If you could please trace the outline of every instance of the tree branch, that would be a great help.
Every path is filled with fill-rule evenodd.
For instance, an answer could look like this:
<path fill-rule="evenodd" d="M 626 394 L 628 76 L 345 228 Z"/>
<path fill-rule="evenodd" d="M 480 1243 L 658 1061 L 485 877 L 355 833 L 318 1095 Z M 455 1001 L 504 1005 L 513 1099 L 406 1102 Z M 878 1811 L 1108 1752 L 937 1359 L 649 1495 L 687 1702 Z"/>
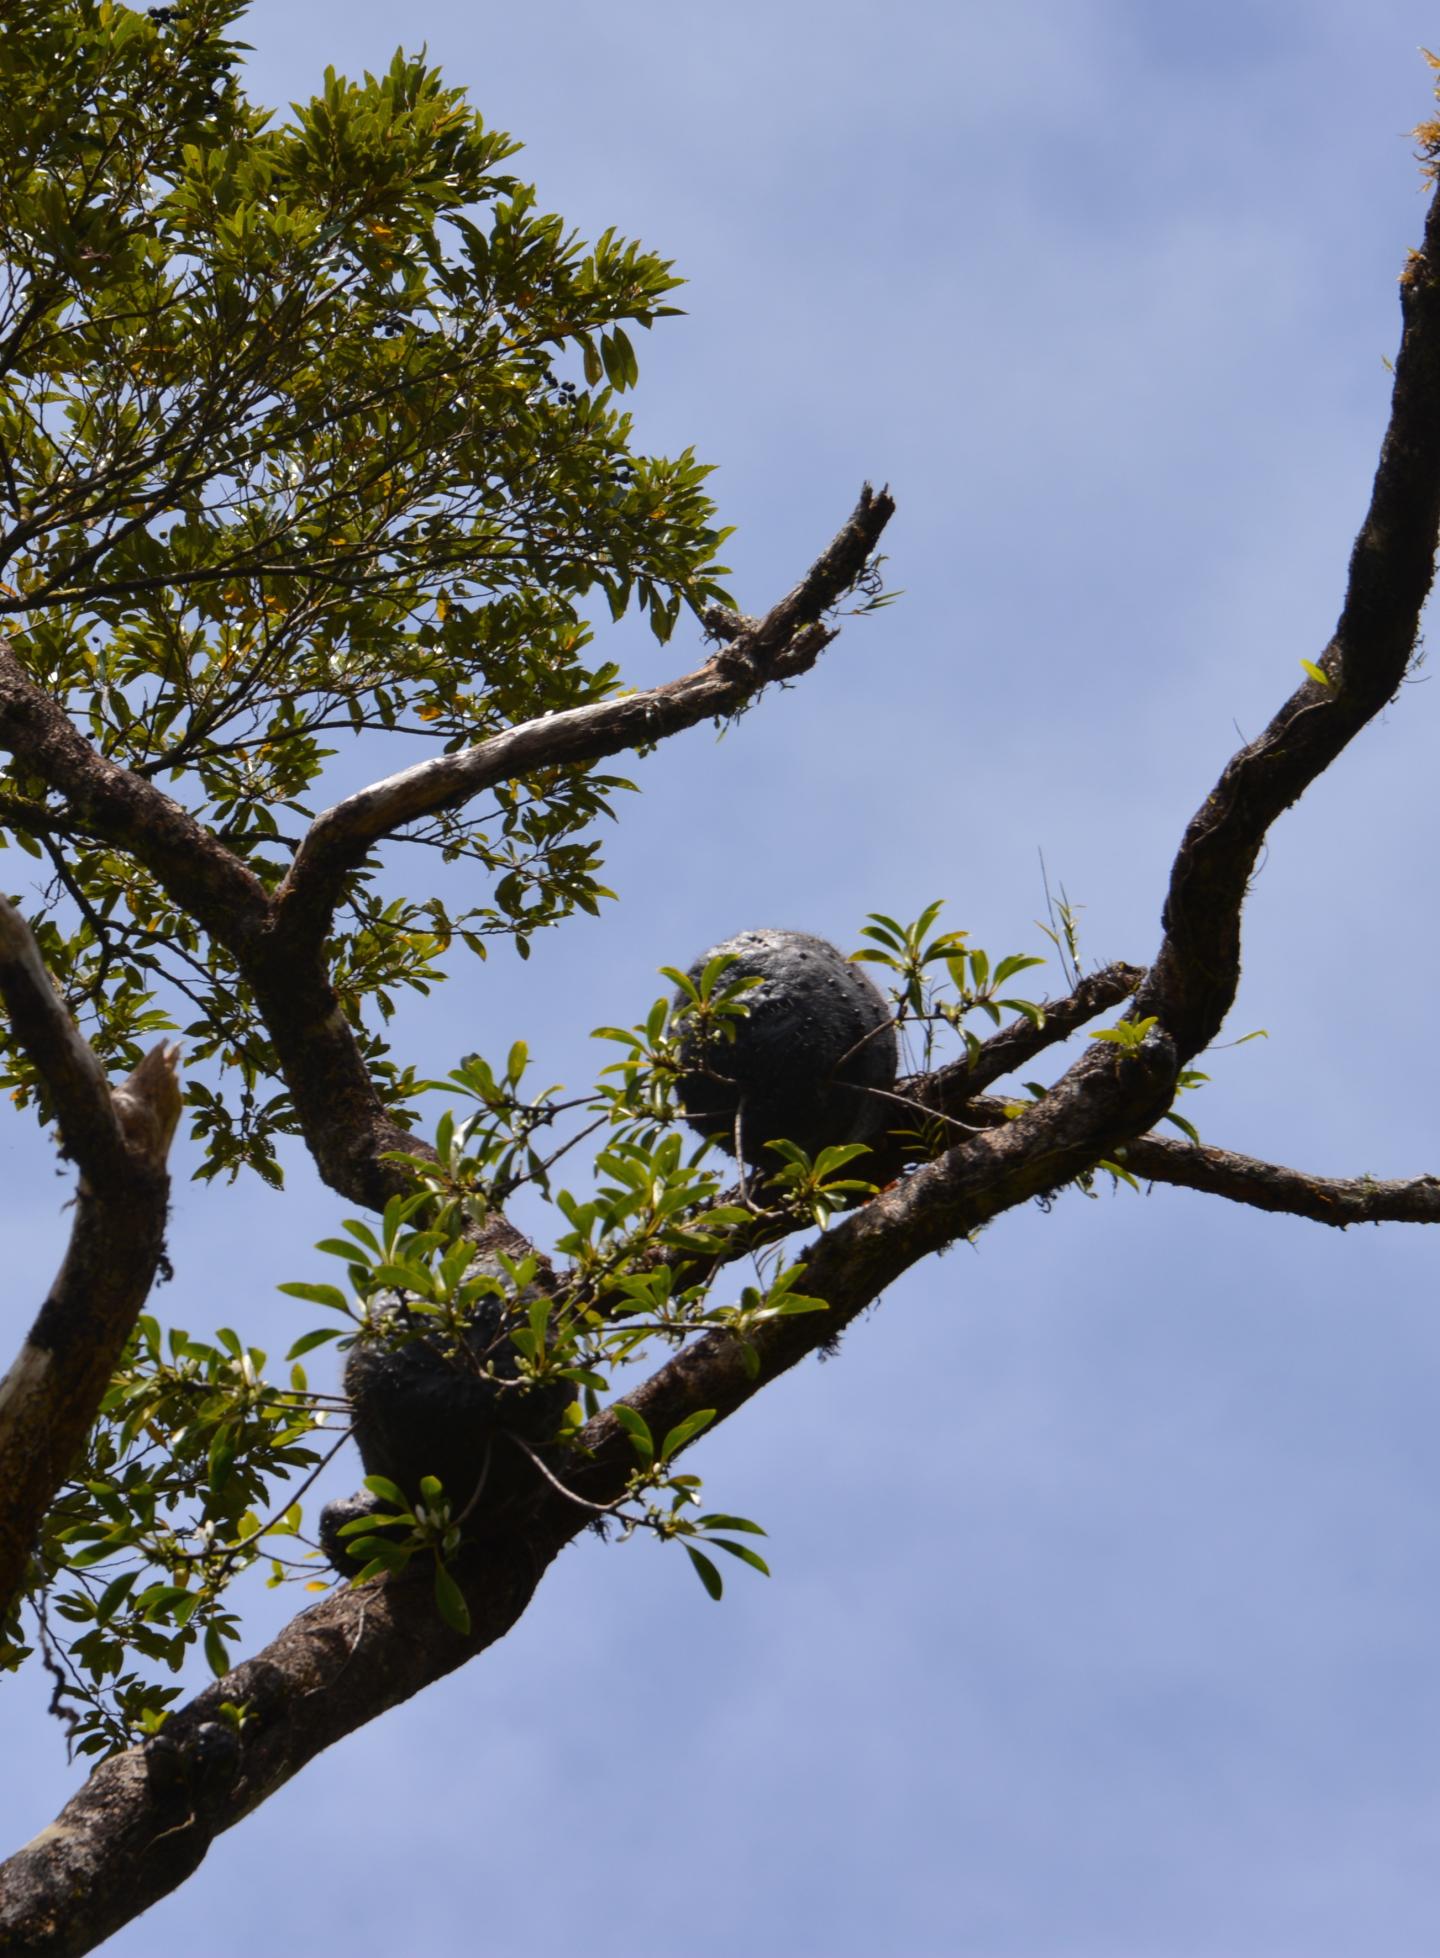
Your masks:
<path fill-rule="evenodd" d="M 321 814 L 309 830 L 277 895 L 282 933 L 305 941 L 323 936 L 346 877 L 375 843 L 421 817 L 460 806 L 492 787 L 547 767 L 590 763 L 632 747 L 647 747 L 700 721 L 734 714 L 768 682 L 793 678 L 810 668 L 836 632 L 821 621 L 859 579 L 895 506 L 887 490 L 873 492 L 867 484 L 851 517 L 800 583 L 759 621 L 726 620 L 735 623 L 720 651 L 697 670 L 647 691 L 598 702 L 523 723 L 462 751 L 422 762 L 352 795 Z"/>
<path fill-rule="evenodd" d="M 180 1110 L 176 1048 L 157 1045 L 113 1095 L 99 1063 L 59 1001 L 29 929 L 14 908 L 0 898 L 0 990 L 16 1033 L 51 1093 L 67 1152 L 82 1170 L 70 1242 L 62 1267 L 16 1359 L 0 1385 L 0 1585 L 0 1623 L 8 1617 L 22 1589 L 37 1533 L 90 1428 L 161 1260 L 168 1193 L 166 1159 Z"/>
<path fill-rule="evenodd" d="M 292 1620 L 269 1646 L 172 1715 L 157 1740 L 103 1762 L 50 1826 L 0 1867 L 0 1950 L 69 1957 L 89 1951 L 193 1874 L 216 1836 L 243 1819 L 324 1749 L 471 1659 L 507 1632 L 523 1613 L 553 1553 L 540 1553 L 517 1528 L 470 1553 L 460 1574 L 471 1612 L 472 1632 L 463 1638 L 441 1621 L 429 1582 L 411 1580 L 340 1589 Z M 243 1725 L 237 1734 L 219 1710 L 224 1702 L 244 1709 Z"/>
<path fill-rule="evenodd" d="M 832 1229 L 806 1259 L 805 1288 L 830 1304 L 820 1332 L 809 1317 L 783 1318 L 756 1329 L 764 1380 L 838 1330 L 902 1271 L 1017 1202 L 1060 1186 L 1151 1127 L 1170 1105 L 1180 1068 L 1213 1038 L 1232 1000 L 1239 969 L 1239 919 L 1249 873 L 1270 824 L 1338 754 L 1399 686 L 1413 649 L 1440 528 L 1440 198 L 1438 191 L 1427 218 L 1425 252 L 1412 262 L 1405 284 L 1405 318 L 1392 410 L 1369 514 L 1355 548 L 1345 606 L 1326 661 L 1329 687 L 1307 680 L 1257 741 L 1238 754 L 1187 831 L 1176 860 L 1160 964 L 1142 980 L 1133 1014 L 1161 1021 L 1135 1050 L 1091 1044 L 1041 1102 L 921 1166 Z M 711 1333 L 683 1350 L 631 1397 L 657 1433 L 701 1405 L 727 1412 L 755 1390 L 731 1339 Z M 585 1431 L 602 1461 L 607 1442 L 604 1414 Z M 978 1084 L 950 1073 L 948 1085 L 965 1101 Z"/>
<path fill-rule="evenodd" d="M 916 1137 L 938 1129 L 946 1149 L 1006 1120 L 1001 1103 L 979 1099 L 983 1089 L 1065 1039 L 1093 1016 L 1130 998 L 1143 976 L 1143 969 L 1116 962 L 1080 980 L 1073 992 L 1057 1002 L 1045 1002 L 1043 1025 L 1021 1016 L 982 1042 L 979 1052 L 930 1073 L 903 1078 L 886 1100 L 892 1129 L 872 1143 L 869 1154 L 852 1167 L 867 1182 L 884 1187 L 914 1167 L 921 1152 Z M 760 1212 L 750 1227 L 727 1234 L 722 1250 L 699 1257 L 658 1249 L 652 1263 L 669 1265 L 678 1287 L 790 1235 L 796 1226 L 790 1216 Z M 717 1207 L 728 1209 L 745 1201 L 746 1187 L 736 1183 L 716 1198 Z M 695 1220 L 698 1229 L 706 1225 L 703 1211 Z"/>
<path fill-rule="evenodd" d="M 713 715 L 734 713 L 769 681 L 796 677 L 811 666 L 834 634 L 820 619 L 860 578 L 894 506 L 888 492 L 865 488 L 851 518 L 799 584 L 760 621 L 736 619 L 721 651 L 696 672 L 645 693 L 531 721 L 461 754 L 434 758 L 347 799 L 312 824 L 275 899 L 203 824 L 144 778 L 111 763 L 90 746 L 0 639 L 0 744 L 17 753 L 99 836 L 134 853 L 175 900 L 231 951 L 254 992 L 296 1106 L 305 1140 L 325 1181 L 350 1199 L 377 1208 L 406 1183 L 405 1173 L 382 1159 L 391 1151 L 426 1152 L 381 1103 L 351 1027 L 330 984 L 322 946 L 345 876 L 375 841 L 418 816 L 464 803 L 491 785 L 536 768 L 595 760 L 630 745 L 646 745 Z"/>
<path fill-rule="evenodd" d="M 0 747 L 24 759 L 25 767 L 66 799 L 67 810 L 106 841 L 131 853 L 206 930 L 237 953 L 266 930 L 270 919 L 270 900 L 261 883 L 203 824 L 156 786 L 105 758 L 78 732 L 61 706 L 31 679 L 0 633 Z"/>
<path fill-rule="evenodd" d="M 71 1956 L 87 1951 L 191 1875 L 217 1834 L 238 1822 L 326 1747 L 478 1654 L 516 1623 L 549 1563 L 584 1527 L 590 1513 L 538 1476 L 531 1496 L 517 1507 L 486 1516 L 456 1567 L 472 1616 L 472 1632 L 462 1639 L 440 1620 L 428 1582 L 385 1580 L 336 1593 L 291 1622 L 270 1646 L 171 1716 L 159 1741 L 104 1762 L 49 1828 L 0 1868 L 0 1948 Z M 1070 1129 L 1128 1126 L 1170 1081 L 1169 1043 L 1154 1036 L 1135 1052 L 1091 1048 L 1065 1088 L 1015 1121 L 924 1167 L 824 1235 L 807 1255 L 807 1284 L 831 1302 L 829 1311 L 763 1322 L 750 1335 L 760 1371 L 748 1372 L 740 1343 L 727 1332 L 707 1332 L 626 1399 L 663 1433 L 678 1411 L 713 1406 L 723 1420 L 791 1365 L 836 1337 L 900 1272 L 935 1249 L 936 1233 L 958 1235 L 1067 1176 L 1077 1146 Z M 564 1480 L 592 1501 L 611 1500 L 624 1490 L 634 1459 L 627 1434 L 611 1411 L 589 1422 Z M 226 1702 L 245 1710 L 238 1734 L 220 1718 Z"/>
<path fill-rule="evenodd" d="M 1306 681 L 1259 739 L 1236 756 L 1187 832 L 1174 866 L 1161 957 L 1141 986 L 1135 1012 L 1160 1021 L 1133 1049 L 1091 1043 L 1042 1101 L 919 1166 L 825 1233 L 805 1254 L 805 1289 L 827 1301 L 827 1311 L 757 1322 L 747 1336 L 758 1370 L 729 1331 L 703 1333 L 627 1398 L 658 1433 L 703 1406 L 726 1418 L 785 1369 L 835 1337 L 904 1270 L 1008 1208 L 1061 1186 L 1142 1135 L 1169 1105 L 1180 1067 L 1214 1037 L 1232 1000 L 1239 971 L 1239 918 L 1248 878 L 1267 828 L 1388 699 L 1403 678 L 1430 578 L 1440 513 L 1440 203 L 1404 285 L 1405 322 L 1390 425 L 1337 632 L 1321 663 L 1329 685 Z M 575 1505 L 544 1484 L 523 1513 L 483 1519 L 486 1536 L 467 1553 L 466 1590 L 478 1629 L 466 1640 L 444 1630 L 425 1586 L 387 1582 L 338 1595 L 301 1617 L 260 1657 L 208 1690 L 166 1726 L 171 1751 L 132 1752 L 102 1766 L 54 1826 L 4 1868 L 0 1930 L 16 1948 L 82 1952 L 190 1873 L 215 1833 L 239 1819 L 323 1747 L 470 1656 L 515 1621 L 546 1564 L 583 1523 Z M 379 785 L 322 816 L 292 868 L 288 898 L 301 931 L 314 933 L 344 872 L 392 828 L 537 766 L 595 759 L 742 703 L 764 682 L 811 661 L 824 641 L 810 580 L 773 614 L 775 643 L 743 630 L 701 671 L 648 695 L 557 716 Z M 592 1502 L 622 1490 L 634 1458 L 624 1428 L 609 1410 L 588 1423 L 570 1481 Z M 213 1744 L 221 1698 L 245 1704 L 249 1717 L 229 1747 Z M 953 1091 L 984 1120 L 974 1074 Z M 54 1928 L 62 1897 L 69 1929 Z"/>
<path fill-rule="evenodd" d="M 1440 1225 L 1440 1177 L 1426 1175 L 1411 1179 L 1381 1180 L 1367 1176 L 1345 1179 L 1313 1175 L 1207 1145 L 1199 1145 L 1147 1134 L 1126 1144 L 1116 1158 L 1139 1179 L 1191 1189 L 1270 1212 L 1286 1213 L 1342 1229 L 1352 1224 L 1391 1222 Z"/>
<path fill-rule="evenodd" d="M 698 671 L 646 693 L 534 720 L 460 754 L 433 758 L 354 795 L 316 819 L 275 899 L 274 927 L 236 951 L 273 1040 L 309 1147 L 324 1180 L 343 1194 L 378 1210 L 392 1194 L 410 1188 L 406 1171 L 383 1159 L 391 1151 L 427 1155 L 428 1146 L 404 1130 L 382 1105 L 324 967 L 323 940 L 345 877 L 376 840 L 421 815 L 463 803 L 488 786 L 539 767 L 593 760 L 628 745 L 647 745 L 710 715 L 733 712 L 767 682 L 802 673 L 834 634 L 818 620 L 859 578 L 894 507 L 889 494 L 865 489 L 851 519 L 796 588 L 760 621 L 740 621 L 727 646 Z"/>
<path fill-rule="evenodd" d="M 33 935 L 21 914 L 0 896 L 0 992 L 15 1035 L 38 1072 L 55 1107 L 67 1151 L 92 1187 L 102 1190 L 123 1179 L 127 1167 L 123 1135 L 102 1067 L 57 994 Z"/>
<path fill-rule="evenodd" d="M 1187 829 L 1174 865 L 1164 915 L 1165 939 L 1136 1002 L 1137 1017 L 1157 1013 L 1178 1043 L 1182 1065 L 1214 1040 L 1234 999 L 1239 977 L 1241 909 L 1265 833 L 1394 694 L 1404 678 L 1416 644 L 1422 609 L 1431 587 L 1440 521 L 1440 193 L 1438 188 L 1428 212 L 1422 251 L 1413 254 L 1401 283 L 1403 326 L 1388 424 L 1367 514 L 1352 551 L 1346 595 L 1334 636 L 1318 663 L 1327 684 L 1307 678 L 1258 738 L 1235 755 Z"/>
<path fill-rule="evenodd" d="M 900 1085 L 926 1111 L 952 1115 L 997 1080 L 1026 1064 L 1047 1048 L 1064 1040 L 1093 1017 L 1133 996 L 1145 978 L 1145 970 L 1117 961 L 1081 979 L 1072 992 L 1060 1001 L 1045 1004 L 1043 1025 L 1021 1016 L 983 1042 L 978 1055 L 958 1060 L 927 1076 L 916 1076 Z"/>

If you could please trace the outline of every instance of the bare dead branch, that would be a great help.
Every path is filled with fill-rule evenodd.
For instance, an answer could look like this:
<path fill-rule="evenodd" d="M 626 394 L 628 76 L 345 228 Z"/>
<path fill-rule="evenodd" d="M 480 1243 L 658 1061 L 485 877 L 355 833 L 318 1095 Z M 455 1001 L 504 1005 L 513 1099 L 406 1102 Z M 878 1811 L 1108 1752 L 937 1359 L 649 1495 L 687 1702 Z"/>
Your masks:
<path fill-rule="evenodd" d="M 873 492 L 867 484 L 851 517 L 800 583 L 758 622 L 725 613 L 722 649 L 697 670 L 650 690 L 548 715 L 519 725 L 461 752 L 431 758 L 358 792 L 321 814 L 311 826 L 276 897 L 284 934 L 310 940 L 323 935 L 347 874 L 377 841 L 419 818 L 461 806 L 486 790 L 540 769 L 589 763 L 632 747 L 644 747 L 705 720 L 733 715 L 770 681 L 792 678 L 809 669 L 836 632 L 821 622 L 862 574 L 895 505 L 887 490 Z"/>
<path fill-rule="evenodd" d="M 1360 1223 L 1440 1224 L 1440 1177 L 1426 1175 L 1405 1179 L 1380 1179 L 1367 1175 L 1343 1179 L 1304 1172 L 1213 1146 L 1148 1132 L 1115 1147 L 1114 1160 L 1141 1181 L 1189 1189 L 1274 1213 L 1288 1214 L 1341 1229 Z M 978 1095 L 966 1104 L 965 1119 L 974 1131 L 1002 1128 L 1012 1120 L 1012 1105 L 992 1097 Z"/>
<path fill-rule="evenodd" d="M 114 1105 L 129 1153 L 153 1165 L 164 1165 L 179 1121 L 182 1104 L 178 1081 L 179 1047 L 162 1043 L 151 1049 L 113 1095 Z"/>

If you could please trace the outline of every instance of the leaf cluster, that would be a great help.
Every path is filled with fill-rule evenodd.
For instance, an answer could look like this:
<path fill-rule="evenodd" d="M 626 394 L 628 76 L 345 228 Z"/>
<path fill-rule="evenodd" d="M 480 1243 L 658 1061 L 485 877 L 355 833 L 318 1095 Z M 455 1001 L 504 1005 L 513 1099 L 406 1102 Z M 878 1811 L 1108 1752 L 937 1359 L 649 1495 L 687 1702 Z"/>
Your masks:
<path fill-rule="evenodd" d="M 682 1544 L 708 1592 L 720 1596 L 721 1580 L 706 1543 L 761 1569 L 756 1553 L 733 1539 L 756 1526 L 700 1511 L 701 1480 L 677 1461 L 713 1416 L 704 1410 L 657 1437 L 623 1394 L 656 1343 L 672 1349 L 701 1332 L 724 1331 L 753 1379 L 760 1369 L 757 1335 L 772 1320 L 826 1309 L 805 1287 L 805 1256 L 786 1255 L 786 1241 L 873 1196 L 863 1144 L 831 1144 L 813 1157 L 782 1136 L 771 1143 L 772 1169 L 734 1186 L 729 1162 L 681 1134 L 677 1088 L 698 1043 L 733 1040 L 756 982 L 721 954 L 697 974 L 661 968 L 671 987 L 636 1025 L 595 1030 L 619 1055 L 582 1094 L 532 1084 L 529 1047 L 517 1040 L 498 1063 L 472 1054 L 441 1081 L 407 1081 L 407 1092 L 444 1095 L 430 1153 L 395 1156 L 409 1180 L 375 1221 L 352 1217 L 316 1248 L 343 1268 L 336 1278 L 294 1280 L 280 1289 L 327 1315 L 292 1342 L 288 1388 L 266 1385 L 263 1358 L 223 1330 L 210 1345 L 175 1332 L 166 1351 L 147 1317 L 105 1404 L 91 1463 L 57 1510 L 44 1577 L 70 1583 L 53 1612 L 82 1628 L 68 1664 L 86 1680 L 83 1739 L 110 1746 L 162 1710 L 172 1689 L 119 1670 L 123 1652 L 170 1666 L 198 1636 L 218 1663 L 233 1626 L 227 1586 L 258 1564 L 272 1581 L 317 1580 L 304 1552 L 303 1490 L 278 1492 L 283 1477 L 307 1474 L 333 1400 L 310 1389 L 300 1362 L 322 1346 L 424 1339 L 487 1379 L 497 1402 L 514 1406 L 540 1388 L 564 1411 L 531 1451 L 538 1473 L 564 1485 L 586 1421 L 608 1407 L 628 1436 L 636 1461 L 623 1497 L 596 1510 L 596 1520 Z M 1044 1008 L 1008 994 L 1010 979 L 1043 961 L 1020 954 L 992 961 L 963 931 L 938 931 L 935 903 L 911 923 L 872 913 L 859 958 L 890 971 L 897 1023 L 922 1029 L 927 1062 L 939 1034 L 957 1035 L 967 1057 L 980 1049 L 966 1016 L 1044 1024 Z M 431 1475 L 413 1504 L 398 1487 L 368 1479 L 381 1508 L 342 1527 L 366 1578 L 428 1564 L 439 1613 L 461 1635 L 469 1617 L 452 1567 L 475 1491 L 449 1489 Z M 478 1249 L 490 1223 L 522 1188 L 549 1207 L 552 1262 Z M 1094 1037 L 1125 1047 L 1144 1041 L 1147 1023 L 1128 1019 Z M 481 1354 L 467 1337 L 480 1312 L 501 1329 L 496 1346 Z M 740 1262 L 749 1266 L 727 1297 L 725 1275 Z M 1120 1162 L 1100 1165 L 1118 1180 L 1134 1181 Z M 1188 1069 L 1181 1086 L 1199 1086 L 1206 1076 Z"/>
<path fill-rule="evenodd" d="M 1040 1028 L 1044 1023 L 1044 1009 L 1028 999 L 1005 995 L 1008 982 L 1023 971 L 1046 963 L 1041 956 L 1013 953 L 992 964 L 988 952 L 967 946 L 968 931 L 954 930 L 930 935 L 944 905 L 942 900 L 931 902 L 914 922 L 902 923 L 884 914 L 873 913 L 860 935 L 873 942 L 851 955 L 856 961 L 878 964 L 896 975 L 890 986 L 898 1024 L 913 1023 L 923 1032 L 923 1068 L 931 1066 L 937 1029 L 948 1028 L 960 1034 L 968 1055 L 978 1055 L 980 1038 L 963 1024 L 970 1013 L 980 1012 L 997 1027 L 1005 1013 L 1018 1014 Z"/>
<path fill-rule="evenodd" d="M 621 685 L 615 664 L 592 657 L 592 616 L 641 607 L 658 638 L 723 594 L 703 464 L 637 453 L 622 398 L 639 379 L 633 333 L 674 312 L 671 265 L 611 230 L 587 246 L 507 167 L 517 150 L 419 55 L 354 81 L 336 73 L 284 122 L 247 103 L 239 82 L 238 0 L 198 0 L 158 17 L 106 0 L 21 0 L 0 47 L 0 618 L 9 651 L 113 763 L 164 786 L 271 889 L 284 875 L 332 759 L 363 735 L 456 751 L 523 721 L 608 697 Z M 178 1026 L 206 1065 L 188 1093 L 211 1173 L 250 1167 L 276 1181 L 275 1137 L 295 1127 L 270 1048 L 229 955 L 177 909 L 142 863 L 94 833 L 81 798 L 58 793 L 15 756 L 0 766 L 0 839 L 45 868 L 37 920 L 52 970 L 101 1057 L 130 1061 L 148 1033 Z M 355 871 L 329 948 L 342 998 L 378 1068 L 394 994 L 436 984 L 452 950 L 515 942 L 607 897 L 594 828 L 624 783 L 585 767 L 556 767 L 496 789 L 485 804 L 420 825 L 408 841 L 479 872 L 484 896 L 458 908 L 441 893 L 381 892 L 371 863 Z M 7 1046 L 0 1063 L 19 1100 L 35 1091 L 27 1062 Z"/>
<path fill-rule="evenodd" d="M 182 1688 L 165 1683 L 198 1647 L 214 1673 L 225 1673 L 240 1621 L 227 1593 L 234 1580 L 261 1563 L 274 1583 L 303 1566 L 302 1507 L 285 1486 L 323 1461 L 315 1442 L 326 1422 L 329 1397 L 312 1393 L 303 1369 L 293 1365 L 285 1388 L 266 1381 L 266 1356 L 225 1327 L 208 1343 L 144 1315 L 108 1392 L 82 1461 L 47 1517 L 33 1575 L 43 1651 L 56 1682 L 55 1703 L 66 1722 L 73 1752 L 104 1753 L 156 1728 Z M 0 1643 L 0 1663 L 18 1666 L 27 1649 Z"/>

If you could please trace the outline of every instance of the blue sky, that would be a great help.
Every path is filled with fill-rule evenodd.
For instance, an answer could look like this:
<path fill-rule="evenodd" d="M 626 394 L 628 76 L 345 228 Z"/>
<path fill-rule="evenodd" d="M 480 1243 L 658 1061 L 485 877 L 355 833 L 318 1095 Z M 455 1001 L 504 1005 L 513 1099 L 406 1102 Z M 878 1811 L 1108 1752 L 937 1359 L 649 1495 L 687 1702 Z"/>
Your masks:
<path fill-rule="evenodd" d="M 733 0 L 725 9 L 555 0 L 547 10 L 256 0 L 252 92 L 277 103 L 420 41 L 524 149 L 544 201 L 591 234 L 612 223 L 679 260 L 689 315 L 642 338 L 641 435 L 712 460 L 741 602 L 759 610 L 795 579 L 871 477 L 896 490 L 889 569 L 904 601 L 847 632 L 817 673 L 717 741 L 704 729 L 644 762 L 607 860 L 622 905 L 511 960 L 467 971 L 401 1027 L 401 1051 L 429 1072 L 527 1036 L 544 1078 L 584 1083 L 596 1064 L 588 1029 L 638 1016 L 658 989 L 653 971 L 751 924 L 796 925 L 853 946 L 868 910 L 911 916 L 933 897 L 993 952 L 1040 948 L 1038 851 L 1080 905 L 1088 958 L 1148 959 L 1177 836 L 1238 739 L 1255 731 L 1329 637 L 1377 452 L 1398 325 L 1395 279 L 1425 206 L 1406 131 L 1426 114 L 1436 16 L 1405 0 L 1169 7 L 1108 0 L 896 0 L 883 16 L 845 0 Z M 585 1542 L 566 1555 L 503 1647 L 327 1756 L 218 1846 L 195 1881 L 113 1942 L 114 1951 L 472 1951 L 542 1958 L 569 1948 L 919 1958 L 1428 1958 L 1440 1940 L 1440 1541 L 1434 1245 L 1415 1229 L 1335 1234 L 1161 1190 L 1018 1212 L 895 1288 L 830 1362 L 791 1375 L 696 1454 L 714 1502 L 767 1524 L 774 1580 L 740 1578 L 714 1607 L 673 1554 Z M 1337 1175 L 1438 1170 L 1427 984 L 1438 964 L 1428 864 L 1440 688 L 1415 684 L 1275 832 L 1250 905 L 1236 1034 L 1264 1025 L 1271 1038 L 1217 1055 L 1191 1114 L 1209 1140 Z M 286 1197 L 178 1185 L 168 1314 L 197 1330 L 228 1322 L 280 1353 L 295 1325 L 274 1284 L 313 1271 L 311 1244 L 345 1212 L 297 1166 Z M 0 1129 L 13 1343 L 62 1251 L 66 1186 L 17 1120 Z M 0 1818 L 11 1842 L 44 1825 L 72 1782 L 39 1682 L 8 1690 Z M 634 678 L 656 678 L 695 653 L 618 636 Z"/>

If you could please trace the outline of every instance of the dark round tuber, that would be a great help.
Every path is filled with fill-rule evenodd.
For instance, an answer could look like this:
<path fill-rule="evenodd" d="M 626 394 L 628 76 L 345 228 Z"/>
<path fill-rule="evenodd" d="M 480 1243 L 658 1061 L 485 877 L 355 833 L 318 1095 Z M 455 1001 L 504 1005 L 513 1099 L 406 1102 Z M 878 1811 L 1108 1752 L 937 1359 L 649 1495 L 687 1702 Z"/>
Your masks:
<path fill-rule="evenodd" d="M 743 932 L 709 949 L 688 970 L 696 983 L 710 961 L 725 953 L 734 959 L 718 983 L 751 976 L 762 982 L 743 995 L 748 1015 L 734 1022 L 734 1041 L 719 1031 L 693 1031 L 682 1041 L 679 1097 L 689 1125 L 701 1135 L 716 1136 L 734 1153 L 738 1131 L 740 1155 L 753 1166 L 778 1169 L 781 1159 L 765 1147 L 776 1138 L 794 1142 L 813 1158 L 827 1145 L 875 1141 L 889 1126 L 886 1093 L 894 1087 L 898 1046 L 888 1004 L 866 973 L 826 940 L 807 933 L 766 928 Z"/>

